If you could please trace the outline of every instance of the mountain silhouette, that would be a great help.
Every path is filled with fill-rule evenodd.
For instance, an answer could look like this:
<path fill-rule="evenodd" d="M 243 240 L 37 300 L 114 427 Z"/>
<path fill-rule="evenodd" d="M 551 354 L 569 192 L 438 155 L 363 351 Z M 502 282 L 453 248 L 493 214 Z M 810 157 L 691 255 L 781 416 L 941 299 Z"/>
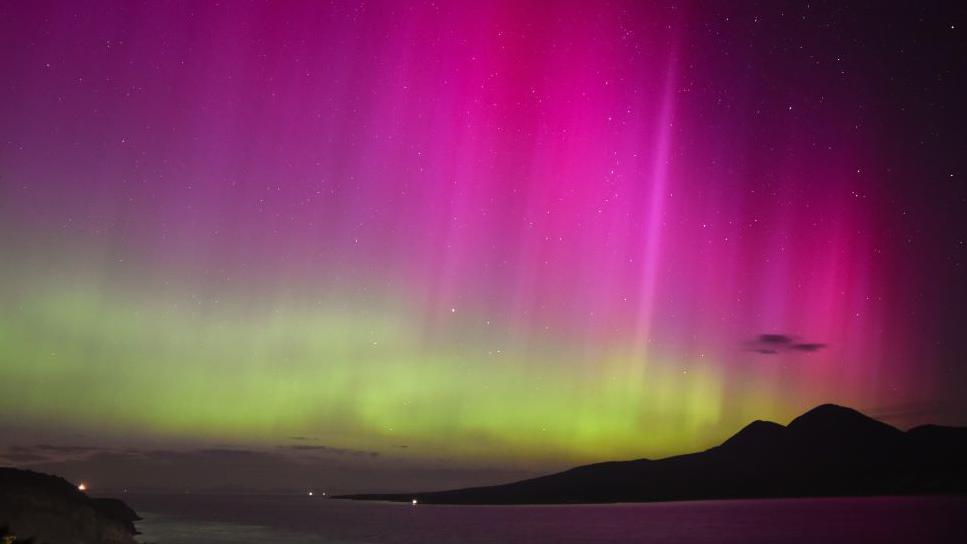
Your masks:
<path fill-rule="evenodd" d="M 849 408 L 825 403 L 805 413 L 784 426 L 774 422 L 754 421 L 718 446 L 699 452 L 655 460 L 644 459 L 591 464 L 541 477 L 501 485 L 432 492 L 346 495 L 338 498 L 448 504 L 525 504 L 592 503 L 746 498 L 948 493 L 967 493 L 967 428 L 926 425 L 905 432 Z"/>

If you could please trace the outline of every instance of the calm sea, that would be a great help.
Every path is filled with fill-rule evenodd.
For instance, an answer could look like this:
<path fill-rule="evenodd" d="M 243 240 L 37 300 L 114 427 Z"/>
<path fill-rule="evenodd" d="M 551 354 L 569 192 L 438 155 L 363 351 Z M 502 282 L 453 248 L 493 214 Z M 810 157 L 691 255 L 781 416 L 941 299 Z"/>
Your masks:
<path fill-rule="evenodd" d="M 302 496 L 142 495 L 128 495 L 124 497 L 145 519 L 139 525 L 142 542 L 162 544 L 333 543 L 388 543 L 397 544 L 674 543 L 906 543 L 967 542 L 967 497 L 912 497 L 713 501 L 666 503 L 564 506 L 441 506 L 354 502 Z"/>

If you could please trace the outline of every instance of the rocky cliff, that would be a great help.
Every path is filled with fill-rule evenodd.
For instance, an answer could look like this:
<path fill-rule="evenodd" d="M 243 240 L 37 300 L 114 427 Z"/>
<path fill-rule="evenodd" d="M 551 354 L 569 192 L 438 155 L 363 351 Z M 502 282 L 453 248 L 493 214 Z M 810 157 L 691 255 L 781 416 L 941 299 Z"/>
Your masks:
<path fill-rule="evenodd" d="M 76 486 L 59 477 L 31 471 L 0 467 L 0 535 L 16 536 L 16 542 L 31 540 L 39 544 L 134 544 L 136 532 L 134 522 L 140 519 L 135 512 L 119 500 L 93 498 L 78 490 Z"/>

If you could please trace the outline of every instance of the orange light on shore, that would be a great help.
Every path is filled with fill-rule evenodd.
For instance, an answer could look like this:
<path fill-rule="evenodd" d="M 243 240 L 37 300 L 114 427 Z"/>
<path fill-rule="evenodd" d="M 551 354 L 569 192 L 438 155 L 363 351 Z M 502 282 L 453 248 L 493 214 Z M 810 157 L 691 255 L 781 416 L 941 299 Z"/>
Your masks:
<path fill-rule="evenodd" d="M 86 491 L 87 489 L 87 484 L 84 482 L 83 482 L 78 485 L 78 490 L 82 491 Z"/>

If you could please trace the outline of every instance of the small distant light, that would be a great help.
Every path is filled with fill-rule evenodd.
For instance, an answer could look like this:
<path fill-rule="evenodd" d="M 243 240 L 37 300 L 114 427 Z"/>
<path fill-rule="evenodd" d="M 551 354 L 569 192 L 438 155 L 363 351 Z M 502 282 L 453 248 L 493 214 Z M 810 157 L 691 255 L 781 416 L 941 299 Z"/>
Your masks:
<path fill-rule="evenodd" d="M 324 492 L 323 491 L 322 496 L 327 496 L 327 494 L 328 493 Z"/>
<path fill-rule="evenodd" d="M 308 493 L 308 497 L 309 495 L 310 497 L 314 495 L 313 491 L 309 491 Z"/>
<path fill-rule="evenodd" d="M 78 485 L 78 490 L 81 491 L 86 491 L 87 489 L 87 484 L 83 482 Z"/>
<path fill-rule="evenodd" d="M 418 503 L 417 499 L 412 499 L 411 504 L 413 505 L 417 505 Z"/>

